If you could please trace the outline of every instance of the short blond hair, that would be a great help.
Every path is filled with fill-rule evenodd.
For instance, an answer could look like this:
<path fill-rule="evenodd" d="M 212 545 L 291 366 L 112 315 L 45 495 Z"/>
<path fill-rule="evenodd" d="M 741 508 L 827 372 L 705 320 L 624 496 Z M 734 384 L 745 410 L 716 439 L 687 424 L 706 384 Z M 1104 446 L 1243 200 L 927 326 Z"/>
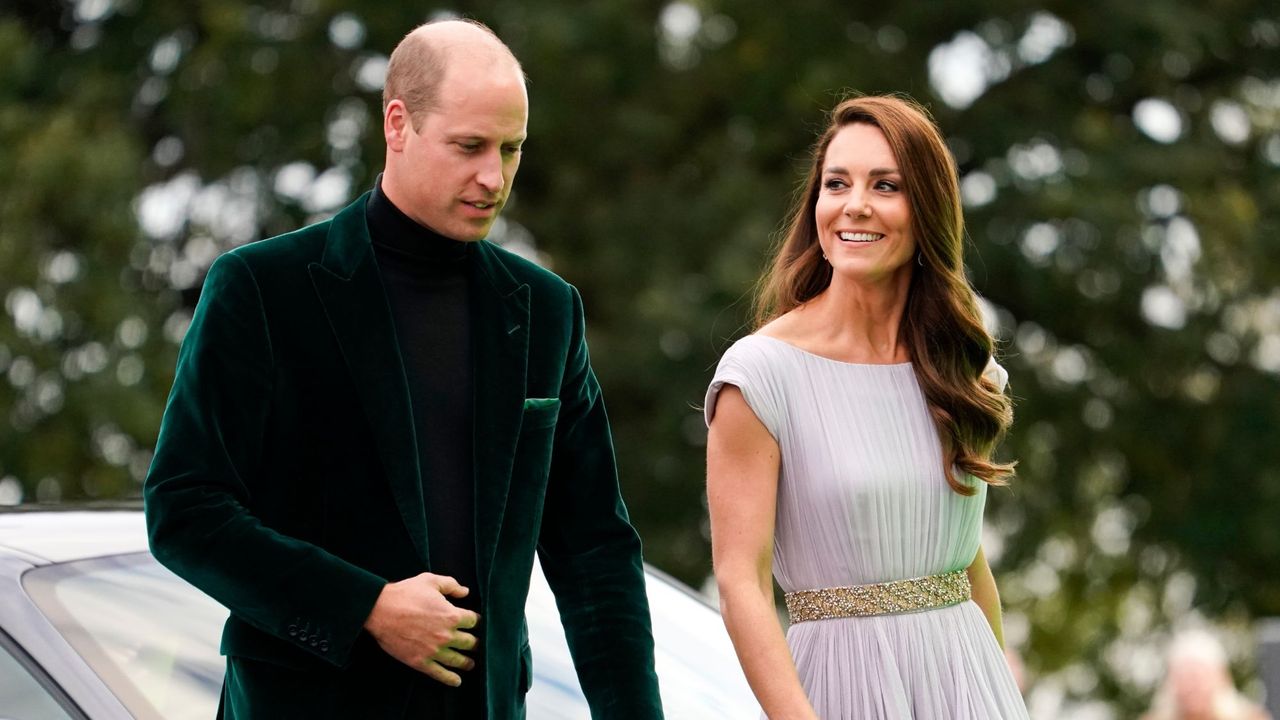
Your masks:
<path fill-rule="evenodd" d="M 505 52 L 520 70 L 520 64 L 508 46 L 485 24 L 469 18 L 448 18 L 428 22 L 416 27 L 405 36 L 392 52 L 389 61 L 382 96 L 382 104 L 384 113 L 391 100 L 399 99 L 403 102 L 416 129 L 421 114 L 434 110 L 438 106 L 440 85 L 447 69 L 448 56 L 439 45 L 418 30 L 444 22 L 462 22 L 483 31 Z"/>

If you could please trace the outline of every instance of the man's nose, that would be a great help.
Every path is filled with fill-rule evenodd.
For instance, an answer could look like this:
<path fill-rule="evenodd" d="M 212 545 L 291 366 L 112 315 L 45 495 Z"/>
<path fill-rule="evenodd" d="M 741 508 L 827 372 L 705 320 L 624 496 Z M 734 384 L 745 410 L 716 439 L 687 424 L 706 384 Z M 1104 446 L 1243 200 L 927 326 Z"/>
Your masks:
<path fill-rule="evenodd" d="M 505 184 L 503 169 L 503 159 L 500 150 L 485 154 L 481 160 L 481 164 L 476 176 L 476 180 L 487 192 L 495 194 L 501 191 Z"/>

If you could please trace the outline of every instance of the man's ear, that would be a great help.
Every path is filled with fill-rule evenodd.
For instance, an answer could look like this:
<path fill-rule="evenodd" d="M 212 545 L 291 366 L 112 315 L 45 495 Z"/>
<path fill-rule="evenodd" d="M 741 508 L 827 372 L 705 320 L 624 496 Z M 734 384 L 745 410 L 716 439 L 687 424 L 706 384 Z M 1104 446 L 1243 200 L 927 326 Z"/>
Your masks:
<path fill-rule="evenodd" d="M 399 99 L 393 99 L 387 105 L 384 111 L 384 137 L 389 150 L 397 152 L 403 151 L 407 135 L 412 129 L 410 125 L 411 121 L 408 111 L 403 101 Z"/>

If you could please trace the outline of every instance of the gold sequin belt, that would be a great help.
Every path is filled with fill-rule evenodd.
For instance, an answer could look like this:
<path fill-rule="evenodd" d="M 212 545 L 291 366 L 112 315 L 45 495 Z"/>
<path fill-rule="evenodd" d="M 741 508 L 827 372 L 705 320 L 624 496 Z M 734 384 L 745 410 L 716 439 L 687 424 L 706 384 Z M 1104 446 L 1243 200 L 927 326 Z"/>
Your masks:
<path fill-rule="evenodd" d="M 904 580 L 864 585 L 799 591 L 785 594 L 785 599 L 791 623 L 829 619 L 870 616 L 911 612 L 940 608 L 963 602 L 971 598 L 971 588 L 967 573 L 964 569 L 941 574 Z"/>

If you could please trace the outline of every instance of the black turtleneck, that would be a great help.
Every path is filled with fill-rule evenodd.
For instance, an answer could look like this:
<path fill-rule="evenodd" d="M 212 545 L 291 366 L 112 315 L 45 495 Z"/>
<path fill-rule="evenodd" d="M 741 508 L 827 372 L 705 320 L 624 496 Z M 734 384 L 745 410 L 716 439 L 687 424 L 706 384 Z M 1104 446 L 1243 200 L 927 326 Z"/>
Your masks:
<path fill-rule="evenodd" d="M 428 529 L 430 572 L 451 576 L 471 591 L 465 599 L 450 599 L 458 605 L 480 612 L 474 533 L 474 484 L 472 459 L 473 385 L 469 324 L 468 281 L 471 251 L 468 243 L 451 240 L 414 221 L 393 204 L 381 190 L 381 175 L 368 201 L 366 213 L 375 256 L 390 305 L 410 389 Z M 466 653 L 478 663 L 472 670 L 458 672 L 464 680 L 461 689 L 450 688 L 424 676 L 414 694 L 413 707 L 431 710 L 430 717 L 461 718 L 482 717 L 484 661 L 477 651 Z"/>

